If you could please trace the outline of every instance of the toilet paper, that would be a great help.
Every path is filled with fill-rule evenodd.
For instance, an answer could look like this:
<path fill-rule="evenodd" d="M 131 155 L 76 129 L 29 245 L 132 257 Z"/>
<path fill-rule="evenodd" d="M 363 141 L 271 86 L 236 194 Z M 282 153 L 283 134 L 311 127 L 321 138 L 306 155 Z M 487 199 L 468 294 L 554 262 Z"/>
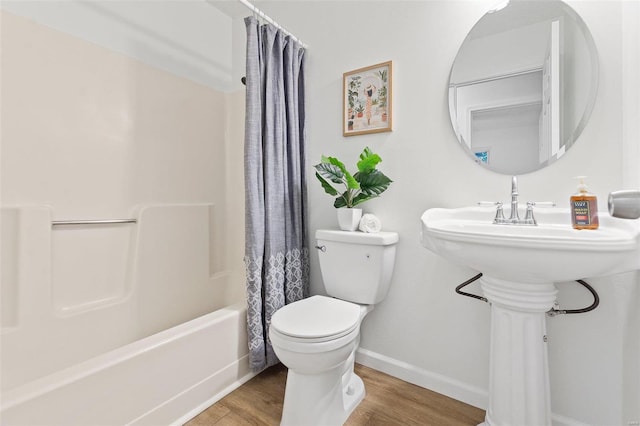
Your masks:
<path fill-rule="evenodd" d="M 378 233 L 381 229 L 381 222 L 375 215 L 371 214 L 364 214 L 361 219 L 359 223 L 359 230 L 366 233 Z"/>

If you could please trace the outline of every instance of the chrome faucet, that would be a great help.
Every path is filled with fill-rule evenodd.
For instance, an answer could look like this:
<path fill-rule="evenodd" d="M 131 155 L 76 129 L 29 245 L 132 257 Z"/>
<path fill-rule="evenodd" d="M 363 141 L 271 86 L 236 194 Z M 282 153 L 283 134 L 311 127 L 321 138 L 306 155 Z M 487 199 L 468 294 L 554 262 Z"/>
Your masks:
<path fill-rule="evenodd" d="M 520 222 L 518 210 L 518 192 L 517 177 L 512 175 L 511 190 L 511 211 L 510 215 L 509 222 L 515 224 Z"/>
<path fill-rule="evenodd" d="M 512 175 L 511 196 L 511 209 L 510 216 L 508 219 L 504 217 L 503 210 L 503 202 L 479 202 L 478 205 L 497 205 L 495 217 L 493 221 L 494 224 L 509 225 L 529 225 L 536 226 L 537 222 L 534 216 L 533 208 L 535 205 L 546 206 L 555 206 L 555 203 L 551 202 L 527 202 L 527 207 L 525 217 L 524 219 L 520 219 L 518 209 L 518 192 L 517 177 Z"/>

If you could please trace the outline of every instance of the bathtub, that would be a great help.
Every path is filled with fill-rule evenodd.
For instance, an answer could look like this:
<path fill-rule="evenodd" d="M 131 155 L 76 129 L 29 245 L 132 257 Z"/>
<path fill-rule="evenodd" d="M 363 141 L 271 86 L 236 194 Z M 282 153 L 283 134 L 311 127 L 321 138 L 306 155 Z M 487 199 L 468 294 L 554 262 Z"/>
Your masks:
<path fill-rule="evenodd" d="M 2 208 L 2 299 L 0 424 L 5 425 L 166 425 L 183 423 L 252 377 L 248 364 L 243 275 L 235 270 L 219 268 L 221 248 L 216 246 L 210 224 L 215 222 L 213 205 L 192 205 L 148 206 L 134 213 L 138 223 L 115 226 L 56 229 L 52 224 L 53 210 L 45 206 Z"/>
<path fill-rule="evenodd" d="M 248 366 L 246 334 L 246 310 L 244 302 L 219 310 L 143 339 L 19 387 L 2 395 L 2 408 L 0 419 L 3 425 L 110 425 L 157 425 L 182 424 L 231 391 L 254 376 Z"/>

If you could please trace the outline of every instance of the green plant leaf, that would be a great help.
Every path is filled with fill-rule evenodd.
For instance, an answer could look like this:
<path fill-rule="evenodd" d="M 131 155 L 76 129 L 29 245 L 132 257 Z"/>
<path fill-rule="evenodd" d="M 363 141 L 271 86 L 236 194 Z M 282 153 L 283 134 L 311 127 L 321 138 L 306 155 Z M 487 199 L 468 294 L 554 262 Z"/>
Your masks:
<path fill-rule="evenodd" d="M 331 195 L 336 196 L 339 194 L 337 190 L 331 186 L 329 182 L 327 182 L 317 171 L 316 174 L 315 174 L 317 178 L 321 183 L 322 187 L 324 188 L 325 192 Z"/>
<path fill-rule="evenodd" d="M 381 157 L 377 154 L 373 153 L 367 146 L 360 155 L 360 160 L 357 164 L 359 172 L 367 172 L 375 169 L 378 163 L 382 161 Z"/>
<path fill-rule="evenodd" d="M 347 204 L 344 198 L 342 197 L 337 197 L 334 203 L 334 207 L 337 208 L 347 207 Z"/>
<path fill-rule="evenodd" d="M 360 188 L 359 184 L 355 178 L 348 172 L 344 164 L 335 157 L 327 157 L 327 159 L 331 165 L 338 167 L 341 171 L 344 176 L 345 182 L 348 188 L 356 190 Z"/>
<path fill-rule="evenodd" d="M 355 206 L 360 204 L 368 200 L 375 197 L 364 193 L 360 193 L 355 197 L 354 198 L 352 202 L 352 206 L 356 207 Z"/>
<path fill-rule="evenodd" d="M 375 169 L 364 172 L 360 172 L 356 173 L 355 177 L 359 182 L 362 193 L 373 197 L 378 196 L 386 190 L 393 181 L 380 171 Z"/>
<path fill-rule="evenodd" d="M 360 189 L 360 186 L 358 182 L 349 172 L 345 171 L 345 177 L 347 181 L 347 185 L 349 189 L 353 189 L 355 190 Z"/>
<path fill-rule="evenodd" d="M 334 208 L 351 208 L 381 194 L 388 188 L 392 181 L 380 171 L 376 170 L 376 166 L 382 161 L 380 156 L 372 152 L 367 146 L 360 155 L 360 160 L 357 164 L 358 171 L 352 176 L 342 162 L 334 157 L 321 156 L 321 164 L 315 165 L 316 175 L 326 193 L 336 197 L 334 204 Z M 344 185 L 347 189 L 342 194 L 331 183 Z"/>
<path fill-rule="evenodd" d="M 344 184 L 344 174 L 342 170 L 337 166 L 333 164 L 326 162 L 319 163 L 313 167 L 319 172 L 319 174 L 333 182 L 339 184 Z"/>
<path fill-rule="evenodd" d="M 351 190 L 348 190 L 343 193 L 339 195 L 336 199 L 334 203 L 334 207 L 336 208 L 340 208 L 345 207 L 349 208 L 353 207 L 352 193 Z"/>

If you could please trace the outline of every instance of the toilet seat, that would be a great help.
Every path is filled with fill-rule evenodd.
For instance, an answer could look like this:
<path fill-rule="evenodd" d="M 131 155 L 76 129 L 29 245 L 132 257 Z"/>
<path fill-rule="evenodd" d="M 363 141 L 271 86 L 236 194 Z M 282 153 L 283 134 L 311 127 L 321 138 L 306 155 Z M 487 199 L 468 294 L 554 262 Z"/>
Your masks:
<path fill-rule="evenodd" d="M 324 296 L 313 296 L 285 306 L 273 315 L 270 327 L 273 341 L 274 337 L 281 343 L 289 347 L 312 346 L 328 348 L 350 341 L 358 335 L 361 316 L 361 309 L 360 305 Z"/>
<path fill-rule="evenodd" d="M 368 313 L 386 297 L 391 281 L 398 238 L 397 233 L 371 233 L 325 230 L 316 230 L 316 237 L 320 269 L 327 296 L 316 296 L 294 302 L 279 309 L 268 320 L 268 339 L 274 354 L 288 368 L 281 422 L 281 426 L 307 426 L 343 425 L 349 416 L 365 396 L 364 382 L 354 372 L 355 359 L 360 340 L 361 324 Z"/>

